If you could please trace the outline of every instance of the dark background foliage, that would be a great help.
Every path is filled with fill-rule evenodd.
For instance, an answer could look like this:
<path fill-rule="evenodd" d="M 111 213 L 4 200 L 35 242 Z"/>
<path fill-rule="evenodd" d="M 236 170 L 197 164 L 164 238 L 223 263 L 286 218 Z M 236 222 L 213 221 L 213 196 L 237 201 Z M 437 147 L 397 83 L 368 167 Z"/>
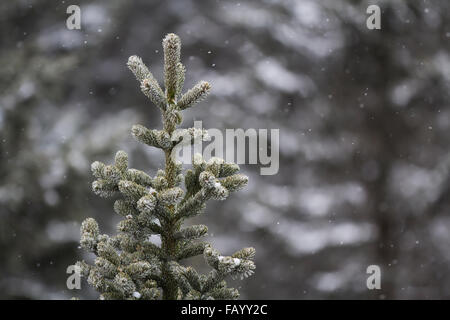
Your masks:
<path fill-rule="evenodd" d="M 162 155 L 135 142 L 129 133 L 132 124 L 141 123 L 149 127 L 160 127 L 159 111 L 143 96 L 125 64 L 129 55 L 140 54 L 162 84 L 162 55 L 161 40 L 166 33 L 175 32 L 183 39 L 182 59 L 187 69 L 186 88 L 203 79 L 212 82 L 213 89 L 209 99 L 188 112 L 183 125 L 191 125 L 194 119 L 202 119 L 205 128 L 280 128 L 280 172 L 275 176 L 261 176 L 257 165 L 241 165 L 241 169 L 251 177 L 247 190 L 231 196 L 227 201 L 210 203 L 205 214 L 192 221 L 209 225 L 209 238 L 225 255 L 250 244 L 257 249 L 256 275 L 236 284 L 244 298 L 265 299 L 355 298 L 359 299 L 450 298 L 449 136 L 450 122 L 449 94 L 450 66 L 450 2 L 446 0 L 347 1 L 343 0 L 151 1 L 129 1 L 125 0 L 83 1 L 18 0 L 0 2 L 0 298 L 35 299 L 96 298 L 96 294 L 83 282 L 81 291 L 66 290 L 66 267 L 79 259 L 90 259 L 78 247 L 80 222 L 91 215 L 99 221 L 103 232 L 114 233 L 117 220 L 111 202 L 94 196 L 91 191 L 90 163 L 96 160 L 111 162 L 117 149 L 129 152 L 132 166 L 153 173 L 163 165 Z M 366 7 L 377 3 L 382 9 L 382 30 L 366 29 Z M 382 269 L 382 290 L 366 289 L 366 268 L 373 263 Z M 66 9 L 71 3 L 81 6 L 82 30 L 66 29 Z M 201 267 L 201 258 L 191 262 Z"/>

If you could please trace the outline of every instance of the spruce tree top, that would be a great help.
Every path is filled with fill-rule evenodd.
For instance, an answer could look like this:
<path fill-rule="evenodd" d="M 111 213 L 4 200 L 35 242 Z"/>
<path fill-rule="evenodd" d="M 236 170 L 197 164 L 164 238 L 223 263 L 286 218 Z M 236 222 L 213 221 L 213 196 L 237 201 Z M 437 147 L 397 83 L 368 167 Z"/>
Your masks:
<path fill-rule="evenodd" d="M 165 156 L 165 167 L 152 176 L 142 171 L 128 167 L 128 156 L 123 150 L 116 153 L 114 165 L 106 165 L 97 161 L 92 164 L 92 172 L 96 179 L 93 183 L 93 191 L 101 197 L 121 196 L 114 204 L 114 211 L 125 218 L 118 224 L 116 237 L 100 234 L 97 222 L 92 218 L 85 219 L 81 227 L 81 247 L 96 254 L 94 265 L 90 265 L 83 261 L 77 263 L 78 270 L 99 293 L 101 299 L 236 299 L 240 295 L 236 289 L 228 288 L 224 279 L 228 276 L 244 278 L 252 274 L 255 266 L 253 261 L 255 250 L 247 247 L 229 256 L 223 256 L 208 243 L 195 241 L 205 235 L 209 229 L 204 225 L 183 226 L 184 220 L 202 213 L 208 199 L 225 200 L 231 192 L 239 190 L 247 184 L 249 178 L 239 173 L 239 166 L 215 157 L 206 162 L 199 153 L 194 155 L 192 167 L 183 174 L 183 166 L 172 157 L 173 149 L 182 141 L 181 137 L 206 138 L 206 132 L 195 128 L 175 129 L 182 121 L 182 112 L 206 97 L 210 90 L 210 84 L 202 81 L 181 95 L 185 76 L 185 69 L 180 60 L 181 41 L 177 35 L 169 34 L 163 39 L 164 57 L 164 92 L 139 56 L 130 57 L 127 64 L 139 82 L 142 92 L 162 111 L 163 129 L 157 130 L 138 125 L 132 126 L 132 135 L 141 143 L 164 150 Z M 182 266 L 181 260 L 202 254 L 212 270 L 203 276 L 191 267 Z M 150 235 L 160 235 L 161 245 L 156 245 L 149 240 Z"/>

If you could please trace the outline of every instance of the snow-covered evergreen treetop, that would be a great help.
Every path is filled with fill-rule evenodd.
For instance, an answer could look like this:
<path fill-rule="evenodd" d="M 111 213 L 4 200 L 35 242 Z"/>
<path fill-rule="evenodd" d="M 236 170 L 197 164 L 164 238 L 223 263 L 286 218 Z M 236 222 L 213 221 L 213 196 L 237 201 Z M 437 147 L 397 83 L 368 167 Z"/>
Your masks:
<path fill-rule="evenodd" d="M 92 164 L 92 172 L 96 179 L 93 183 L 93 191 L 101 197 L 121 196 L 114 204 L 114 211 L 125 218 L 118 223 L 118 235 L 112 236 L 100 233 L 98 223 L 92 218 L 85 219 L 81 227 L 81 247 L 96 254 L 94 265 L 90 265 L 83 261 L 77 263 L 80 273 L 100 294 L 100 299 L 235 299 L 240 295 L 236 289 L 228 288 L 224 279 L 228 276 L 244 278 L 252 274 L 255 267 L 253 260 L 255 252 L 254 248 L 245 248 L 229 256 L 223 256 L 206 242 L 195 241 L 208 233 L 208 228 L 204 225 L 183 226 L 184 220 L 202 213 L 208 199 L 225 200 L 231 192 L 239 190 L 247 184 L 249 178 L 239 173 L 239 166 L 215 157 L 206 162 L 199 153 L 194 156 L 192 167 L 183 174 L 182 165 L 173 158 L 172 152 L 185 135 L 206 137 L 206 132 L 195 128 L 175 129 L 182 121 L 181 112 L 206 97 L 210 89 L 209 83 L 202 81 L 181 95 L 186 71 L 180 60 L 180 38 L 174 34 L 168 34 L 163 41 L 164 54 L 165 92 L 161 88 L 157 81 L 138 56 L 130 57 L 127 65 L 139 82 L 142 92 L 162 111 L 163 130 L 153 130 L 138 124 L 132 127 L 132 135 L 139 141 L 147 145 L 161 149 L 165 154 L 165 168 L 158 170 L 154 177 L 140 170 L 129 168 L 127 155 L 123 150 L 116 153 L 114 164 L 106 165 L 97 161 Z M 204 256 L 206 263 L 213 269 L 207 275 L 200 274 L 192 268 L 181 265 L 180 261 L 200 254 Z M 150 241 L 150 235 L 160 235 L 161 246 Z"/>

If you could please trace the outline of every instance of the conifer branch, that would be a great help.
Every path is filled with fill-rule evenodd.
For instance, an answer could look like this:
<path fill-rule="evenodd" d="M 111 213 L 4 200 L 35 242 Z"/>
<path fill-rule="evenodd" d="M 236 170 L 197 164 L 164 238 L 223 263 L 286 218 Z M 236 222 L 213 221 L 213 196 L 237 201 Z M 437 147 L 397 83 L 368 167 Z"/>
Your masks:
<path fill-rule="evenodd" d="M 206 98 L 206 97 L 210 91 L 211 87 L 209 83 L 204 81 L 200 81 L 202 82 L 197 83 L 194 87 L 185 93 L 178 102 L 177 105 L 179 109 L 184 110 L 188 108 Z"/>
<path fill-rule="evenodd" d="M 128 61 L 127 66 L 133 73 L 138 81 L 139 81 L 142 92 L 157 106 L 163 110 L 165 110 L 166 104 L 166 99 L 162 90 L 153 75 L 149 70 L 140 57 L 136 56 L 131 56 Z"/>
<path fill-rule="evenodd" d="M 167 99 L 169 104 L 173 103 L 176 93 L 177 93 L 178 73 L 177 71 L 181 70 L 178 65 L 180 61 L 180 54 L 181 44 L 180 40 L 178 36 L 170 32 L 163 40 L 164 58 L 165 83 L 166 93 Z"/>
<path fill-rule="evenodd" d="M 172 143 L 170 137 L 167 132 L 159 130 L 151 130 L 141 125 L 134 125 L 132 128 L 132 134 L 138 141 L 151 146 L 163 149 L 164 150 L 170 148 Z"/>

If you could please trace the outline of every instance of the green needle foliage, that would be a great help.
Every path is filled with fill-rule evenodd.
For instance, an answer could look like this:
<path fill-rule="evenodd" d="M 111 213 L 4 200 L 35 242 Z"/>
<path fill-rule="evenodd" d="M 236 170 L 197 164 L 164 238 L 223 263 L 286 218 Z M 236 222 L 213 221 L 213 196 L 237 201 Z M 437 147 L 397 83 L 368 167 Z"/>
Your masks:
<path fill-rule="evenodd" d="M 161 89 L 157 81 L 138 56 L 130 57 L 127 65 L 138 80 L 142 91 L 162 112 L 163 130 L 152 130 L 140 125 L 133 126 L 132 135 L 139 141 L 147 145 L 161 149 L 165 154 L 165 168 L 152 177 L 143 171 L 129 168 L 127 155 L 123 150 L 116 153 L 114 165 L 106 165 L 97 161 L 92 164 L 92 172 L 96 179 L 93 183 L 93 191 L 98 195 L 106 198 L 119 194 L 120 198 L 114 202 L 114 211 L 125 218 L 118 224 L 116 236 L 101 235 L 97 222 L 91 218 L 86 219 L 81 226 L 81 247 L 97 255 L 94 264 L 90 265 L 83 261 L 76 263 L 80 273 L 101 294 L 100 299 L 235 299 L 240 295 L 236 289 L 228 288 L 224 279 L 228 276 L 242 278 L 251 275 L 255 268 L 253 261 L 255 250 L 247 247 L 229 256 L 223 256 L 206 242 L 196 241 L 207 233 L 208 228 L 204 225 L 183 226 L 184 220 L 202 213 L 208 199 L 225 200 L 231 192 L 239 190 L 247 184 L 249 178 L 239 173 L 239 166 L 215 157 L 206 162 L 199 154 L 194 155 L 192 168 L 183 174 L 182 165 L 172 157 L 172 151 L 182 141 L 181 137 L 205 138 L 206 132 L 195 128 L 175 129 L 182 121 L 181 112 L 206 97 L 210 89 L 209 83 L 202 81 L 181 95 L 186 70 L 180 61 L 180 38 L 174 34 L 168 34 L 163 41 L 164 54 L 165 92 Z M 181 260 L 202 254 L 212 270 L 207 275 L 200 274 L 192 268 L 180 264 Z M 161 245 L 156 245 L 149 240 L 151 235 L 160 235 Z"/>

